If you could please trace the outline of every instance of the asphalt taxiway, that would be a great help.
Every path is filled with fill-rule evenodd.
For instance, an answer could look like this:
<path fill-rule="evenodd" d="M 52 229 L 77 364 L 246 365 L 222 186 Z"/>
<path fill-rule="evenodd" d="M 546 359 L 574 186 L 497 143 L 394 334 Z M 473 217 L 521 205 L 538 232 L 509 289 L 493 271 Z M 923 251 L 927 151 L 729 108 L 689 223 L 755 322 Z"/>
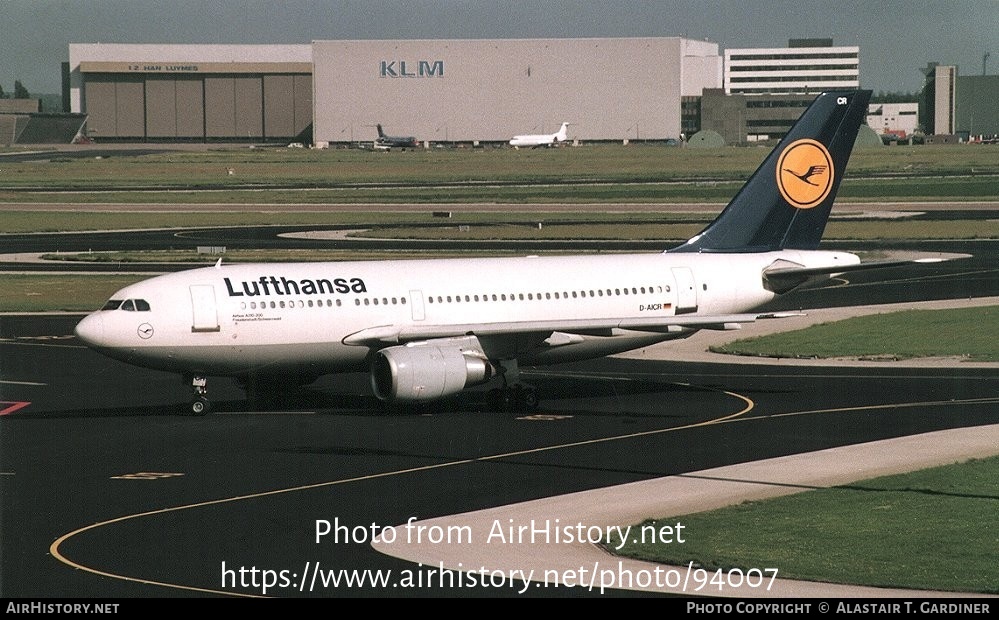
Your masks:
<path fill-rule="evenodd" d="M 930 364 L 733 360 L 704 352 L 711 339 L 730 335 L 705 334 L 616 357 L 527 371 L 524 376 L 547 397 L 531 416 L 490 412 L 479 392 L 416 411 L 385 411 L 374 401 L 364 375 L 331 376 L 268 403 L 250 401 L 232 381 L 214 378 L 209 385 L 217 412 L 203 418 L 179 415 L 188 391 L 176 376 L 132 367 L 92 353 L 71 336 L 78 315 L 0 315 L 0 596 L 13 598 L 251 596 L 488 597 L 601 595 L 582 587 L 524 587 L 515 581 L 470 584 L 443 569 L 490 561 L 462 540 L 432 544 L 433 555 L 385 554 L 372 547 L 372 536 L 390 526 L 472 523 L 472 518 L 511 518 L 520 507 L 554 518 L 571 512 L 600 526 L 619 508 L 626 523 L 649 509 L 674 510 L 703 505 L 663 484 L 672 477 L 690 482 L 725 476 L 761 481 L 765 476 L 736 469 L 772 459 L 793 459 L 790 469 L 805 474 L 817 451 L 839 464 L 859 465 L 858 453 L 884 454 L 896 444 L 871 444 L 939 432 L 992 436 L 999 409 L 999 374 L 995 366 L 940 359 Z M 910 307 L 915 299 L 999 304 L 999 272 L 990 241 L 930 244 L 935 251 L 972 254 L 972 259 L 853 277 L 827 288 L 787 296 L 784 308 L 823 308 L 802 321 L 824 318 L 872 303 L 885 303 L 880 311 Z M 559 569 L 566 560 L 535 546 L 536 566 Z M 801 323 L 758 322 L 738 335 Z M 622 495 L 636 490 L 646 504 L 626 504 Z M 785 484 L 822 485 L 833 479 L 806 478 Z M 604 596 L 632 596 L 635 592 L 612 588 Z M 338 535 L 316 536 L 325 523 Z M 862 477 L 870 470 L 854 466 L 850 474 Z M 591 512 L 573 512 L 582 502 Z"/>
<path fill-rule="evenodd" d="M 729 466 L 928 432 L 995 425 L 999 395 L 997 369 L 965 363 L 934 367 L 728 364 L 672 359 L 665 349 L 538 370 L 529 379 L 549 396 L 535 414 L 523 416 L 485 411 L 475 392 L 441 407 L 415 412 L 385 413 L 373 402 L 363 376 L 330 377 L 289 396 L 279 407 L 261 408 L 225 379 L 212 382 L 218 412 L 200 419 L 178 415 L 177 403 L 187 392 L 175 376 L 131 367 L 91 353 L 70 336 L 76 316 L 0 317 L 3 334 L 0 433 L 0 482 L 3 500 L 3 595 L 7 597 L 152 596 L 521 596 L 514 582 L 499 587 L 435 581 L 436 564 L 418 564 L 373 550 L 370 536 L 381 528 L 529 502 L 558 502 L 558 497 Z M 329 583 L 328 578 L 362 574 L 396 580 L 413 573 L 427 583 Z M 528 589 L 529 596 L 584 596 L 592 593 L 580 588 Z M 319 522 L 342 526 L 340 539 L 315 540 Z M 306 574 L 320 574 L 319 584 L 301 582 Z M 264 586 L 264 570 L 277 581 Z"/>

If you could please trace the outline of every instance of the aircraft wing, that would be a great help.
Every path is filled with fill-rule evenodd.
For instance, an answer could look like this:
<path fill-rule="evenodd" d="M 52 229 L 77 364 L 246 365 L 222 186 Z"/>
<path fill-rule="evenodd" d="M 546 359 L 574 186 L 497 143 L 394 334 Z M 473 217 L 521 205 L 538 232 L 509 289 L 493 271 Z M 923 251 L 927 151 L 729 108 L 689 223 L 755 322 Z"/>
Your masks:
<path fill-rule="evenodd" d="M 457 324 L 447 325 L 389 325 L 372 327 L 354 333 L 342 339 L 344 344 L 362 346 L 382 346 L 422 340 L 472 335 L 481 336 L 496 336 L 526 334 L 562 333 L 607 336 L 613 335 L 613 330 L 626 330 L 659 333 L 679 332 L 684 329 L 737 330 L 741 324 L 763 319 L 803 316 L 799 313 L 758 313 L 751 314 L 709 315 L 705 316 L 689 315 L 621 319 L 516 321 L 510 322 Z"/>

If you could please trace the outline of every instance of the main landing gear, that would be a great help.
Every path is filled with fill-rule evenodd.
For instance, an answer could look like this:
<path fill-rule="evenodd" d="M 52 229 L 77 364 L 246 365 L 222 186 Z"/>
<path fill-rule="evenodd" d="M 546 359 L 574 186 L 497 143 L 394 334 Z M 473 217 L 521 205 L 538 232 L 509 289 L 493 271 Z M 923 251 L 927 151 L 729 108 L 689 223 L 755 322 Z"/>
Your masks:
<path fill-rule="evenodd" d="M 503 385 L 497 388 L 491 389 L 487 392 L 487 406 L 490 410 L 502 412 L 529 413 L 537 409 L 539 402 L 538 392 L 535 387 L 519 382 L 519 370 L 516 359 L 500 360 L 500 374 Z"/>
<path fill-rule="evenodd" d="M 211 403 L 207 396 L 207 378 L 203 376 L 191 376 L 184 379 L 189 380 L 192 388 L 193 396 L 188 409 L 189 415 L 200 416 L 208 414 L 211 410 Z"/>
<path fill-rule="evenodd" d="M 539 402 L 537 388 L 523 384 L 516 384 L 492 389 L 487 392 L 487 406 L 491 411 L 525 413 L 530 413 L 537 409 Z"/>

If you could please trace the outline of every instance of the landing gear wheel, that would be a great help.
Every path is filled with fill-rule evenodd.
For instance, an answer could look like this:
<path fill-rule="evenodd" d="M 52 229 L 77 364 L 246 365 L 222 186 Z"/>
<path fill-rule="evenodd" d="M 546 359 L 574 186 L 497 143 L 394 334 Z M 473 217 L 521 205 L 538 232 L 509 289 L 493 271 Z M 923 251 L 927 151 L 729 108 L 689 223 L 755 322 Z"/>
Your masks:
<path fill-rule="evenodd" d="M 529 413 L 533 412 L 537 409 L 539 402 L 538 394 L 536 388 L 526 387 L 518 387 L 516 397 L 516 404 L 517 408 L 520 412 Z"/>
<path fill-rule="evenodd" d="M 486 399 L 487 406 L 490 410 L 505 413 L 530 413 L 537 409 L 539 402 L 538 392 L 535 388 L 522 385 L 515 385 L 489 390 Z"/>
<path fill-rule="evenodd" d="M 211 409 L 211 403 L 206 397 L 202 396 L 192 401 L 190 408 L 191 415 L 202 416 L 208 414 Z"/>

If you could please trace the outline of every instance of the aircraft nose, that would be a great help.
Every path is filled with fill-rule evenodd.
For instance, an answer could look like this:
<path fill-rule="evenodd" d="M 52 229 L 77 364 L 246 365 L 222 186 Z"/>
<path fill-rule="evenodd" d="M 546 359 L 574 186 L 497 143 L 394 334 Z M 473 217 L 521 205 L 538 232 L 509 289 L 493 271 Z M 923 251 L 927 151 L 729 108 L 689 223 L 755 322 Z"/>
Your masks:
<path fill-rule="evenodd" d="M 99 313 L 95 313 L 87 316 L 76 325 L 74 332 L 76 337 L 87 345 L 93 347 L 97 347 L 102 345 L 104 341 L 104 317 Z"/>

